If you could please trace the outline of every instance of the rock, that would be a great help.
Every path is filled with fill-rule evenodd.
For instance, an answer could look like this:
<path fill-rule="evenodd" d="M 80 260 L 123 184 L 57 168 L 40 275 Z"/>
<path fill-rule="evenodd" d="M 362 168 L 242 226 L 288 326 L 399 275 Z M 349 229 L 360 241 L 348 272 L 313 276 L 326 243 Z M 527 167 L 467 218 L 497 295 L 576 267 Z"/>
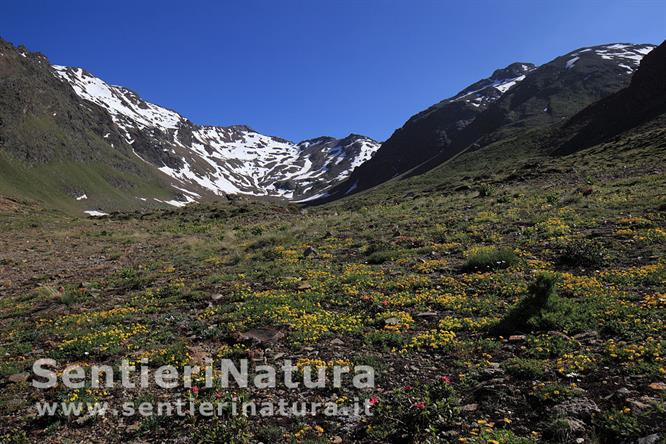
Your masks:
<path fill-rule="evenodd" d="M 187 347 L 191 360 L 195 365 L 204 366 L 212 361 L 211 357 L 202 347 L 198 346 L 191 346 Z"/>
<path fill-rule="evenodd" d="M 562 403 L 554 407 L 554 412 L 562 416 L 589 419 L 595 414 L 600 413 L 600 410 L 594 401 L 587 398 L 574 398 L 565 401 Z"/>
<path fill-rule="evenodd" d="M 30 375 L 29 373 L 20 373 L 16 374 L 11 375 L 7 378 L 9 382 L 16 383 L 25 382 L 29 379 Z"/>
<path fill-rule="evenodd" d="M 303 253 L 303 256 L 307 258 L 308 257 L 314 255 L 318 255 L 318 254 L 315 248 L 311 246 L 308 246 Z"/>
<path fill-rule="evenodd" d="M 333 444 L 341 444 L 343 441 L 343 439 L 339 436 L 336 435 L 331 438 L 330 441 Z"/>
<path fill-rule="evenodd" d="M 666 383 L 660 382 L 656 382 L 649 384 L 649 388 L 656 391 L 665 391 L 666 389 Z"/>
<path fill-rule="evenodd" d="M 271 343 L 276 342 L 285 337 L 285 334 L 279 330 L 268 328 L 264 329 L 259 328 L 255 329 L 252 329 L 246 332 L 238 333 L 237 338 L 242 341 L 250 341 L 255 342 L 259 344 Z"/>
<path fill-rule="evenodd" d="M 599 336 L 598 332 L 591 330 L 593 331 L 588 331 L 577 334 L 573 336 L 573 339 L 580 341 L 592 340 L 598 338 Z"/>
<path fill-rule="evenodd" d="M 478 410 L 478 404 L 474 403 L 470 404 L 468 404 L 461 407 L 462 411 L 467 412 L 473 412 L 477 410 Z"/>
<path fill-rule="evenodd" d="M 574 418 L 564 418 L 561 424 L 567 427 L 569 433 L 573 434 L 577 434 L 585 432 L 587 428 L 586 424 L 582 421 L 578 419 Z"/>
<path fill-rule="evenodd" d="M 637 440 L 637 444 L 655 444 L 659 442 L 659 438 L 660 438 L 658 434 L 652 434 L 645 437 L 641 438 Z"/>
<path fill-rule="evenodd" d="M 311 289 L 312 287 L 312 285 L 307 282 L 303 282 L 296 288 L 299 290 L 304 290 Z"/>
<path fill-rule="evenodd" d="M 640 401 L 636 399 L 627 399 L 626 401 L 634 412 L 638 413 L 642 412 L 646 410 L 650 407 L 649 405 Z"/>
<path fill-rule="evenodd" d="M 394 317 L 392 317 L 390 318 L 384 319 L 384 324 L 387 325 L 400 325 L 402 324 L 402 320 L 398 318 Z"/>
<path fill-rule="evenodd" d="M 587 429 L 587 425 L 583 422 L 577 419 L 573 418 L 567 418 L 566 421 L 572 433 L 585 433 Z"/>
<path fill-rule="evenodd" d="M 489 366 L 481 370 L 480 373 L 481 379 L 486 380 L 496 378 L 503 375 L 505 372 L 498 363 L 490 363 Z"/>
<path fill-rule="evenodd" d="M 522 342 L 526 340 L 526 336 L 524 335 L 510 335 L 508 339 L 509 342 Z"/>
<path fill-rule="evenodd" d="M 624 387 L 622 387 L 616 391 L 616 393 L 622 396 L 626 396 L 630 394 L 631 392 L 628 388 Z"/>
<path fill-rule="evenodd" d="M 338 338 L 336 338 L 332 340 L 331 339 L 330 344 L 335 345 L 344 345 L 344 341 Z"/>
<path fill-rule="evenodd" d="M 479 383 L 474 389 L 473 395 L 475 400 L 483 403 L 490 402 L 494 402 L 498 399 L 508 396 L 507 389 L 508 389 L 505 378 L 495 378 Z"/>
<path fill-rule="evenodd" d="M 211 297 L 211 299 L 214 301 L 218 301 L 222 299 L 225 296 L 221 294 L 213 294 Z"/>
<path fill-rule="evenodd" d="M 438 315 L 438 312 L 431 311 L 429 312 L 421 312 L 416 314 L 415 316 L 418 317 L 422 318 L 425 317 L 434 317 Z"/>

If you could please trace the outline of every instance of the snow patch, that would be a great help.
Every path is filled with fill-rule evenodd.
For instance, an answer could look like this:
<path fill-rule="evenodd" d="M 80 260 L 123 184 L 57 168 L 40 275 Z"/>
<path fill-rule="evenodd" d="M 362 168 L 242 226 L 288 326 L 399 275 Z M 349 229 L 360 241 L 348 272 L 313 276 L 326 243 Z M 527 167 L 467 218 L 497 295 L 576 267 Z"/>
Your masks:
<path fill-rule="evenodd" d="M 565 68 L 568 69 L 569 69 L 573 68 L 575 64 L 580 58 L 579 56 L 576 56 L 567 61 L 566 64 Z"/>
<path fill-rule="evenodd" d="M 626 70 L 627 74 L 632 74 L 638 67 L 642 58 L 654 49 L 654 45 L 611 44 L 597 47 L 585 48 L 570 54 L 571 58 L 566 63 L 566 68 L 570 69 L 582 55 L 587 54 L 594 55 L 603 59 L 616 62 L 618 66 Z"/>
<path fill-rule="evenodd" d="M 107 216 L 110 214 L 101 211 L 95 210 L 87 210 L 83 212 L 85 213 L 92 217 L 100 217 Z"/>

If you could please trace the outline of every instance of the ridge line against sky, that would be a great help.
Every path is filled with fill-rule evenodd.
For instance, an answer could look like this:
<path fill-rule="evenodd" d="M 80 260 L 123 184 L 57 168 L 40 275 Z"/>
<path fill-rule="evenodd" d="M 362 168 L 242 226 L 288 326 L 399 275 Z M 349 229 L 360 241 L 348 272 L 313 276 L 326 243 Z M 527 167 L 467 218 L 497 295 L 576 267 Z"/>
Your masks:
<path fill-rule="evenodd" d="M 397 1 L 387 0 L 325 1 L 285 0 L 279 4 L 266 0 L 237 2 L 191 1 L 184 10 L 181 1 L 143 2 L 115 1 L 112 6 L 75 0 L 63 4 L 41 0 L 9 1 L 0 17 L 0 36 L 16 44 L 25 44 L 29 50 L 42 52 L 55 64 L 82 67 L 108 83 L 133 89 L 144 99 L 177 112 L 197 124 L 219 125 L 246 124 L 260 132 L 296 141 L 326 135 L 341 137 L 357 132 L 383 141 L 412 115 L 515 61 L 541 64 L 577 48 L 615 42 L 660 44 L 666 35 L 666 3 L 661 0 L 536 2 L 527 0 L 458 2 L 427 0 Z"/>

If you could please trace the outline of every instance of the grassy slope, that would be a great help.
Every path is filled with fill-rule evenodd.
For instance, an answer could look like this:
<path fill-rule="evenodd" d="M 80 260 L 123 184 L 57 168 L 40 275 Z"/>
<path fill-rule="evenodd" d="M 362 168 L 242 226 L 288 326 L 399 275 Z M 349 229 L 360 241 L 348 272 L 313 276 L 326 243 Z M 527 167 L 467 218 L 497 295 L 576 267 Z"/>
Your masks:
<path fill-rule="evenodd" d="M 559 157 L 548 155 L 554 149 L 548 145 L 550 132 L 549 128 L 526 131 L 520 135 L 501 140 L 479 150 L 468 150 L 449 160 L 440 166 L 420 176 L 394 179 L 363 193 L 331 203 L 329 207 L 356 207 L 367 205 L 375 205 L 382 201 L 398 201 L 406 197 L 427 196 L 433 193 L 443 193 L 447 194 L 466 186 L 472 191 L 477 191 L 482 187 L 501 188 L 511 187 L 527 178 L 542 175 L 546 177 L 550 175 L 569 171 L 572 175 L 571 182 L 577 181 L 578 185 L 585 186 L 586 178 L 576 169 L 582 161 L 585 165 L 598 161 L 603 162 L 611 171 L 623 168 L 625 164 L 632 162 L 632 147 L 652 146 L 644 156 L 661 158 L 661 150 L 665 149 L 664 139 L 666 120 L 666 114 L 612 141 L 575 155 Z"/>
<path fill-rule="evenodd" d="M 154 169 L 145 165 L 138 159 L 125 159 L 139 174 L 132 171 L 123 171 L 109 167 L 108 163 L 100 163 L 93 161 L 77 162 L 72 160 L 51 162 L 44 165 L 28 166 L 0 152 L 0 195 L 36 201 L 50 208 L 58 208 L 70 213 L 80 215 L 82 210 L 99 208 L 105 211 L 137 209 L 151 205 L 139 201 L 136 197 L 157 198 L 170 201 L 174 196 L 167 187 L 166 180 L 155 173 Z M 86 193 L 88 200 L 76 201 L 74 197 Z M 109 156 L 119 156 L 116 152 Z M 155 202 L 155 207 L 160 206 Z"/>
<path fill-rule="evenodd" d="M 376 366 L 379 386 L 375 391 L 290 391 L 268 395 L 321 401 L 379 397 L 374 417 L 355 422 L 322 417 L 287 420 L 261 419 L 127 420 L 137 427 L 125 428 L 113 418 L 93 419 L 80 426 L 61 416 L 44 422 L 27 414 L 36 399 L 72 399 L 75 395 L 117 403 L 191 395 L 186 391 L 71 391 L 61 388 L 46 392 L 32 390 L 26 382 L 7 383 L 0 397 L 1 431 L 8 440 L 27 436 L 45 442 L 76 440 L 180 439 L 197 442 L 325 442 L 341 435 L 347 442 L 453 442 L 518 444 L 540 442 L 621 442 L 664 431 L 663 416 L 664 391 L 650 387 L 664 380 L 666 250 L 666 155 L 663 119 L 606 145 L 562 158 L 548 158 L 520 139 L 464 155 L 421 177 L 392 182 L 362 195 L 300 213 L 292 209 L 243 200 L 159 214 L 138 220 L 74 220 L 15 213 L 0 218 L 3 244 L 0 320 L 2 376 L 24 372 L 35 358 L 47 355 L 59 360 L 116 363 L 123 357 L 149 356 L 153 363 L 190 363 L 197 356 L 221 357 L 262 356 L 270 363 L 281 361 L 280 354 L 300 362 L 345 361 Z M 555 292 L 540 311 L 521 305 L 536 277 L 544 272 L 556 277 Z M 240 334 L 258 327 L 278 330 L 286 336 L 263 345 L 244 340 Z M 599 411 L 586 415 L 566 406 L 576 399 L 595 403 Z M 497 324 L 507 333 L 526 335 L 511 340 L 491 334 Z M 202 390 L 195 399 L 215 399 L 215 390 Z M 510 326 L 517 310 L 533 315 Z M 311 244 L 319 253 L 306 259 L 302 252 Z M 235 393 L 256 398 L 267 393 L 239 390 Z M 571 428 L 573 418 L 581 423 L 580 431 Z M 63 294 L 48 290 L 63 285 Z"/>

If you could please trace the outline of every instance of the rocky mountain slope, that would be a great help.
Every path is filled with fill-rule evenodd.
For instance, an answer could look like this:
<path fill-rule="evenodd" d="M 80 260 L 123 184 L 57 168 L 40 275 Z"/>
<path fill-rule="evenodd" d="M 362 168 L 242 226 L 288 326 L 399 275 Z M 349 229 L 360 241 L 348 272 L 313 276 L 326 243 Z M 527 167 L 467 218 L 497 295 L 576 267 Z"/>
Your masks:
<path fill-rule="evenodd" d="M 637 45 L 620 43 L 578 49 L 538 67 L 525 63 L 515 63 L 485 79 L 470 86 L 456 95 L 412 117 L 386 141 L 372 159 L 354 172 L 347 181 L 330 191 L 325 200 L 330 200 L 363 190 L 405 173 L 420 174 L 440 164 L 466 149 L 480 147 L 525 129 L 559 124 L 587 106 L 627 86 L 641 59 L 653 49 L 654 45 Z"/>
<path fill-rule="evenodd" d="M 551 145 L 559 147 L 555 152 L 566 154 L 583 149 L 606 140 L 666 112 L 666 41 L 646 55 L 632 79 L 628 87 L 591 105 L 573 117 L 558 131 Z"/>
<path fill-rule="evenodd" d="M 94 104 L 82 101 L 69 86 L 56 77 L 46 57 L 0 40 L 0 194 L 46 202 L 53 206 L 71 210 L 94 209 L 89 206 L 124 208 L 158 202 L 151 199 L 169 200 L 178 198 L 165 175 L 133 154 L 130 146 L 123 142 L 117 127 L 107 112 Z M 137 196 L 150 196 L 151 200 L 144 203 Z M 86 194 L 90 199 L 76 200 Z"/>
<path fill-rule="evenodd" d="M 380 145 L 370 138 L 353 134 L 343 139 L 324 137 L 295 143 L 275 137 L 263 135 L 245 126 L 198 126 L 175 112 L 145 101 L 127 88 L 109 85 L 82 69 L 54 66 L 56 74 L 70 85 L 82 99 L 95 103 L 107 110 L 136 154 L 179 182 L 194 195 L 199 187 L 219 195 L 226 193 L 239 193 L 263 196 L 273 196 L 291 199 L 307 197 L 345 179 L 353 169 L 371 157 Z"/>
<path fill-rule="evenodd" d="M 52 66 L 44 56 L 2 42 L 0 57 L 0 148 L 0 189 L 16 195 L 37 182 L 27 195 L 94 211 L 132 206 L 171 205 L 177 206 L 231 194 L 242 194 L 302 202 L 330 201 L 369 188 L 393 178 L 419 175 L 466 151 L 475 150 L 535 128 L 558 128 L 582 109 L 627 87 L 639 63 L 655 45 L 613 44 L 577 49 L 538 67 L 529 63 L 514 63 L 469 86 L 453 96 L 413 116 L 382 145 L 366 136 L 352 134 L 342 139 L 322 137 L 296 143 L 259 133 L 246 126 L 198 126 L 178 113 L 146 101 L 128 88 L 110 85 L 81 68 Z M 622 114 L 588 127 L 592 134 L 601 126 L 622 128 Z M 573 136 L 583 124 L 581 120 L 567 136 L 562 133 L 557 137 L 579 143 Z M 650 84 L 634 102 L 650 100 Z"/>
<path fill-rule="evenodd" d="M 245 126 L 197 126 L 176 112 L 148 102 L 127 88 L 110 85 L 82 69 L 51 65 L 46 57 L 2 41 L 0 45 L 0 87 L 3 93 L 0 104 L 0 164 L 4 169 L 0 187 L 10 193 L 45 200 L 65 202 L 69 205 L 120 208 L 128 205 L 167 204 L 180 206 L 193 201 L 231 194 L 241 194 L 298 200 L 317 195 L 348 177 L 352 170 L 370 158 L 379 147 L 379 143 L 365 136 L 352 134 L 342 139 L 322 137 L 297 143 L 259 133 Z M 42 186 L 25 194 L 26 184 L 20 180 L 26 173 L 48 179 Z M 90 176 L 93 164 L 100 169 L 93 182 L 80 176 Z M 138 181 L 124 179 L 127 172 L 136 174 Z M 152 183 L 149 191 L 139 184 L 147 179 Z M 45 189 L 58 196 L 44 196 Z"/>

